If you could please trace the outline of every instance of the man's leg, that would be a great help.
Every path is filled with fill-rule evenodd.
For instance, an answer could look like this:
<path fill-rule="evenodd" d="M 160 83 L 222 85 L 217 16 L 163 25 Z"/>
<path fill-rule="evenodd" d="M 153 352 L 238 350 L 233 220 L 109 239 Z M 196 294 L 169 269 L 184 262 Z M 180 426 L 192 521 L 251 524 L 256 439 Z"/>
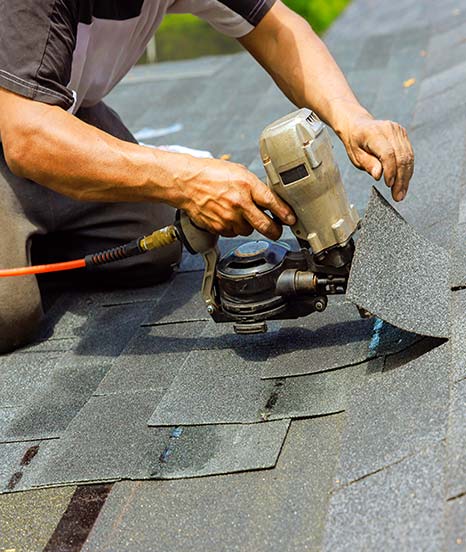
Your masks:
<path fill-rule="evenodd" d="M 53 262 L 77 258 L 130 241 L 173 222 L 175 217 L 175 210 L 166 204 L 158 203 L 103 203 L 79 202 L 55 193 L 51 193 L 51 206 L 56 224 L 55 231 L 45 236 L 40 236 L 35 240 L 33 254 L 35 262 Z M 181 257 L 181 244 L 174 244 L 160 250 L 146 253 L 140 256 L 99 267 L 91 271 L 77 275 L 80 282 L 89 283 L 95 282 L 100 285 L 129 287 L 154 284 L 165 280 L 170 276 Z M 102 102 L 91 108 L 82 109 L 76 114 L 83 121 L 125 141 L 136 142 L 133 136 L 113 110 Z"/>
<path fill-rule="evenodd" d="M 10 172 L 5 162 L 2 149 L 0 144 L 0 226 L 1 230 L 0 249 L 0 268 L 22 267 L 30 264 L 30 239 L 33 234 L 42 230 L 43 222 L 47 216 L 46 212 L 41 213 L 39 203 L 47 210 L 47 190 L 43 192 L 41 200 L 41 188 L 35 184 L 16 177 Z M 8 352 L 28 342 L 35 334 L 42 316 L 41 299 L 36 279 L 33 275 L 8 278 L 0 278 L 0 354 Z"/>

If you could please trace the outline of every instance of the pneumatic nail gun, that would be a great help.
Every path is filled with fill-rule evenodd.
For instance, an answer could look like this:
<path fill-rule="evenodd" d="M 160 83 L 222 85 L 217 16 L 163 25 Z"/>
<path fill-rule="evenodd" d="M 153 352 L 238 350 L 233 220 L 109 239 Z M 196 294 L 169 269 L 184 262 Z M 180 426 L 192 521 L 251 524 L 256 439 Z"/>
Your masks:
<path fill-rule="evenodd" d="M 208 312 L 216 322 L 233 322 L 236 333 L 259 333 L 267 330 L 266 320 L 275 319 L 293 319 L 326 309 L 328 296 L 345 293 L 354 251 L 353 236 L 360 225 L 360 218 L 354 206 L 349 203 L 333 153 L 331 140 L 325 125 L 309 109 L 301 109 L 280 119 L 266 127 L 260 138 L 260 153 L 266 173 L 268 186 L 293 208 L 298 222 L 291 228 L 299 246 L 294 251 L 286 243 L 264 240 L 248 241 L 221 257 L 217 244 L 217 237 L 194 226 L 185 213 L 178 212 L 176 226 L 177 234 L 191 253 L 200 253 L 204 256 L 205 266 L 202 294 Z"/>

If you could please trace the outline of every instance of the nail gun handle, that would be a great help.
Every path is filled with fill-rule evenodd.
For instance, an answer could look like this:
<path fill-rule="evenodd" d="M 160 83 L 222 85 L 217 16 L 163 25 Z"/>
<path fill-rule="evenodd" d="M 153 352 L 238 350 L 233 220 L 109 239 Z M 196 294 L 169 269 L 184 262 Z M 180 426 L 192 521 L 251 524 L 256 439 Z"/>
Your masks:
<path fill-rule="evenodd" d="M 211 233 L 206 230 L 202 229 L 195 225 L 184 211 L 178 210 L 176 214 L 175 225 L 179 238 L 188 251 L 192 254 L 204 254 L 217 246 L 218 236 Z"/>

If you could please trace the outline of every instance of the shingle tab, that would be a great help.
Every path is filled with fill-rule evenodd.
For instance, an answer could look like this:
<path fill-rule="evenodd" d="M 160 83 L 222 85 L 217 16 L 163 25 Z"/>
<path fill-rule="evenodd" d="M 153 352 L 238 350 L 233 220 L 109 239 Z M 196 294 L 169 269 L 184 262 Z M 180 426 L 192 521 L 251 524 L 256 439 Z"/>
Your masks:
<path fill-rule="evenodd" d="M 263 373 L 262 378 L 266 379 L 310 374 L 358 364 L 375 357 L 393 353 L 402 350 L 418 340 L 419 336 L 393 327 L 376 319 L 361 319 L 358 311 L 353 304 L 337 299 L 330 302 L 324 313 L 315 313 L 305 318 L 298 320 L 283 321 L 270 349 Z"/>
<path fill-rule="evenodd" d="M 275 465 L 288 429 L 289 421 L 285 420 L 259 425 L 208 426 L 187 428 L 149 428 L 146 422 L 157 396 L 157 392 L 144 392 L 92 397 L 60 439 L 43 445 L 31 467 L 21 480 L 17 488 L 21 490 L 54 485 L 126 479 L 167 479 L 208 475 L 269 468 Z"/>
<path fill-rule="evenodd" d="M 357 244 L 348 286 L 347 299 L 373 313 L 392 324 L 405 330 L 435 337 L 446 337 L 450 336 L 449 311 L 450 294 L 449 277 L 450 258 L 446 251 L 434 246 L 418 234 L 403 219 L 374 187 Z"/>
<path fill-rule="evenodd" d="M 15 410 L 15 415 L 3 428 L 0 438 L 0 442 L 7 442 L 56 438 L 61 435 L 71 421 L 87 402 L 107 371 L 106 366 L 82 367 L 68 367 L 64 366 L 56 369 L 46 385 L 36 392 L 25 405 Z"/>
<path fill-rule="evenodd" d="M 96 390 L 94 394 L 99 395 L 140 391 L 157 391 L 161 397 L 169 386 L 193 348 L 194 344 L 204 329 L 206 322 L 188 322 L 186 323 L 161 325 L 141 328 L 136 334 L 129 345 L 116 360 Z"/>
<path fill-rule="evenodd" d="M 306 376 L 269 380 L 260 380 L 264 362 L 246 361 L 232 351 L 212 351 L 208 354 L 201 352 L 195 352 L 190 356 L 171 386 L 158 405 L 149 421 L 150 426 L 162 426 L 260 422 L 266 420 L 324 415 L 345 410 L 348 388 L 366 369 L 355 366 L 349 369 L 314 374 Z"/>

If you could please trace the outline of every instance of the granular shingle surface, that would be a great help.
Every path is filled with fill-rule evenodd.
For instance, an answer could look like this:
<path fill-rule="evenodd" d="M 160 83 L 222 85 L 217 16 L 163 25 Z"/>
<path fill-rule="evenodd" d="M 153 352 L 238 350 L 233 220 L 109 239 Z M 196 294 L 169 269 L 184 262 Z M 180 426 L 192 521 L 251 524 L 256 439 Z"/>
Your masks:
<path fill-rule="evenodd" d="M 360 0 L 355 0 L 324 37 L 364 105 L 378 117 L 397 120 L 407 128 L 415 149 L 416 165 L 407 200 L 394 206 L 382 181 L 376 187 L 389 203 L 371 192 L 372 178 L 353 167 L 334 133 L 335 153 L 349 197 L 362 214 L 371 201 L 356 256 L 350 295 L 380 318 L 360 320 L 353 304 L 332 300 L 327 311 L 304 319 L 270 322 L 268 334 L 238 337 L 229 326 L 211 322 L 199 294 L 202 277 L 202 259 L 185 254 L 178 274 L 165 283 L 138 289 L 103 290 L 76 289 L 64 281 L 59 288 L 42 287 L 47 311 L 38 341 L 0 360 L 0 549 L 32 552 L 69 551 L 73 527 L 80 528 L 75 548 L 94 552 L 163 551 L 364 551 L 465 550 L 465 413 L 466 155 L 465 64 L 466 0 Z M 107 98 L 133 132 L 183 123 L 181 133 L 146 140 L 154 146 L 173 142 L 226 155 L 264 177 L 257 142 L 263 127 L 294 108 L 252 58 L 245 54 L 136 67 Z M 91 509 L 97 521 L 81 519 L 88 509 L 73 509 L 74 496 L 94 497 L 95 482 L 109 494 Z M 220 239 L 220 249 L 225 252 L 249 238 Z M 287 229 L 282 238 L 295 248 L 296 243 Z M 55 489 L 29 490 L 34 486 L 57 485 Z M 409 79 L 416 79 L 411 87 L 402 86 Z"/>
<path fill-rule="evenodd" d="M 405 330 L 436 337 L 450 337 L 450 321 L 449 314 L 450 294 L 449 277 L 450 259 L 448 253 L 424 239 L 411 227 L 400 216 L 374 188 L 362 225 L 362 230 L 357 244 L 348 285 L 347 299 L 385 320 Z"/>

